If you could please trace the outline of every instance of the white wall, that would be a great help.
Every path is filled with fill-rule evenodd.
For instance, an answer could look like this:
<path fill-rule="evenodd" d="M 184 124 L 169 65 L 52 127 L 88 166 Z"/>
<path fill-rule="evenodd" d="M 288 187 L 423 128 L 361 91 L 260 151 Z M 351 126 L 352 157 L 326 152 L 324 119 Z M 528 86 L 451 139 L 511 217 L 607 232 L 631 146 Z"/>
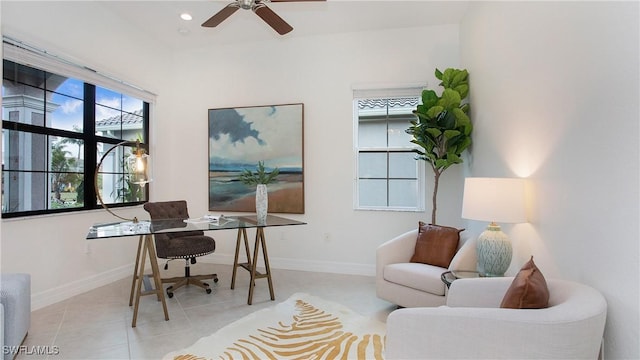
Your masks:
<path fill-rule="evenodd" d="M 32 274 L 32 308 L 35 309 L 130 275 L 133 271 L 137 242 L 137 237 L 94 241 L 89 242 L 85 240 L 89 227 L 96 222 L 113 221 L 113 217 L 101 209 L 77 214 L 2 220 L 0 251 L 2 272 L 24 272 Z M 156 44 L 149 44 L 125 23 L 103 10 L 95 2 L 1 2 L 2 12 L 1 31 L 3 35 L 9 36 L 81 64 L 88 66 L 156 93 L 163 89 L 160 80 L 168 67 L 169 62 Z M 144 211 L 138 207 L 130 210 L 115 210 L 124 216 L 144 216 Z M 159 112 L 156 117 L 160 119 L 165 115 Z"/>
<path fill-rule="evenodd" d="M 519 267 L 531 253 L 546 276 L 566 278 L 585 283 L 600 290 L 608 301 L 608 318 L 605 333 L 605 358 L 610 359 L 639 359 L 639 317 L 639 165 L 639 9 L 638 2 L 545 2 L 523 3 L 498 2 L 473 4 L 461 25 L 461 63 L 470 70 L 472 116 L 475 126 L 470 175 L 479 176 L 516 176 L 530 178 L 535 201 L 531 223 L 509 228 L 519 256 L 511 267 Z"/>
<path fill-rule="evenodd" d="M 194 215 L 207 211 L 207 112 L 208 108 L 300 102 L 305 104 L 305 158 L 306 214 L 291 216 L 306 221 L 309 225 L 268 230 L 272 266 L 358 273 L 372 273 L 376 245 L 430 217 L 427 213 L 358 212 L 352 210 L 352 181 L 354 173 L 351 85 L 367 83 L 437 83 L 432 74 L 435 67 L 467 67 L 471 74 L 472 121 L 476 124 L 470 162 L 446 171 L 440 196 L 439 222 L 455 226 L 463 224 L 459 217 L 463 175 L 530 177 L 536 201 L 531 223 L 505 227 L 517 246 L 512 272 L 532 253 L 546 275 L 575 279 L 603 291 L 609 303 L 606 358 L 639 358 L 638 339 L 639 232 L 638 225 L 638 132 L 638 3 L 618 3 L 478 3 L 472 6 L 459 31 L 457 25 L 345 34 L 170 53 L 164 47 L 141 37 L 139 33 L 104 11 L 95 11 L 96 2 L 2 2 L 2 32 L 127 80 L 158 94 L 152 127 L 156 182 L 152 186 L 154 200 L 186 198 Z M 86 232 L 91 223 L 113 219 L 101 210 L 81 214 L 1 221 L 1 270 L 31 272 L 34 308 L 129 274 L 137 242 L 132 238 L 92 242 L 86 255 Z M 215 234 L 219 249 L 210 261 L 230 261 L 235 238 L 233 233 Z M 468 221 L 465 225 L 480 232 L 484 224 Z M 140 207 L 121 213 L 145 216 Z M 81 20 L 84 31 L 76 26 Z"/>
<path fill-rule="evenodd" d="M 153 200 L 187 199 L 192 216 L 203 214 L 208 208 L 207 135 L 208 127 L 207 112 L 209 108 L 302 102 L 305 106 L 304 132 L 305 150 L 305 214 L 290 216 L 305 221 L 309 225 L 267 229 L 271 265 L 276 268 L 341 272 L 373 275 L 377 245 L 417 225 L 418 220 L 430 220 L 430 209 L 422 213 L 356 211 L 352 209 L 352 188 L 355 164 L 353 146 L 352 89 L 353 84 L 412 84 L 423 82 L 435 86 L 434 69 L 459 66 L 458 25 L 427 27 L 380 32 L 367 32 L 292 39 L 170 53 L 165 47 L 146 39 L 93 2 L 7 2 L 2 2 L 2 32 L 121 78 L 159 94 L 153 110 L 151 151 L 154 157 L 154 181 L 151 185 Z M 92 223 L 113 220 L 105 211 L 91 211 L 82 214 L 7 220 L 2 223 L 2 271 L 22 271 L 31 273 L 35 308 L 130 274 L 135 254 L 136 238 L 116 239 L 90 242 L 90 253 L 86 254 L 86 233 Z M 441 178 L 439 223 L 456 226 L 461 224 L 460 213 L 463 165 L 449 170 Z M 231 263 L 235 241 L 235 232 L 210 233 L 217 239 L 217 250 L 208 261 Z M 147 217 L 141 208 L 116 212 Z M 77 19 L 86 27 L 82 32 L 76 27 Z M 428 185 L 427 199 L 432 191 Z M 432 176 L 428 171 L 428 184 Z"/>
<path fill-rule="evenodd" d="M 159 123 L 158 144 L 175 143 L 165 149 L 155 149 L 163 164 L 181 164 L 182 176 L 176 176 L 176 169 L 166 167 L 158 174 L 155 195 L 162 198 L 188 198 L 191 213 L 200 214 L 208 208 L 207 150 L 207 109 L 214 108 L 304 102 L 305 215 L 289 215 L 308 222 L 306 226 L 268 229 L 270 262 L 274 267 L 327 271 L 343 271 L 374 274 L 375 247 L 389 238 L 416 226 L 419 219 L 431 219 L 424 213 L 353 211 L 353 183 L 354 171 L 352 85 L 357 84 L 385 83 L 408 84 L 427 81 L 434 85 L 433 70 L 436 66 L 458 66 L 458 25 L 437 27 L 298 38 L 266 43 L 243 44 L 181 52 L 175 56 L 175 72 L 181 74 L 175 83 L 177 106 L 173 106 L 169 123 Z M 443 179 L 444 188 L 440 195 L 442 207 L 439 213 L 441 222 L 459 226 L 461 171 L 452 169 Z M 235 233 L 212 233 L 219 240 L 216 256 L 227 255 L 229 263 L 235 244 Z M 194 159 L 184 157 L 186 151 L 193 151 Z M 181 144 L 188 137 L 192 145 Z M 427 182 L 432 183 L 431 173 Z M 419 40 L 422 46 L 414 46 Z"/>

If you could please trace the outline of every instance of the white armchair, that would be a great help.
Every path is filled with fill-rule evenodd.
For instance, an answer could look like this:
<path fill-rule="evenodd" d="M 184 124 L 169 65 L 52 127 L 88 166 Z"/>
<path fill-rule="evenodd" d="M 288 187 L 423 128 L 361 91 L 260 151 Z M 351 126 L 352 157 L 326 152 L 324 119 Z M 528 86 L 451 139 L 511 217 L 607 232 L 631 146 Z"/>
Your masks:
<path fill-rule="evenodd" d="M 414 229 L 384 243 L 377 248 L 376 255 L 376 292 L 378 297 L 403 307 L 438 306 L 445 304 L 447 288 L 441 279 L 441 274 L 449 270 L 476 270 L 476 260 L 475 239 L 468 231 L 461 231 L 457 253 L 452 260 L 448 269 L 436 266 L 419 263 L 409 263 L 414 252 L 419 229 Z"/>
<path fill-rule="evenodd" d="M 452 283 L 447 299 L 447 305 L 435 308 L 416 308 L 395 310 L 387 318 L 386 359 L 597 359 L 605 326 L 607 305 L 603 296 L 595 289 L 575 282 L 552 279 L 546 279 L 550 294 L 549 307 L 544 309 L 503 309 L 499 307 L 505 293 L 512 281 L 512 277 L 496 278 L 460 279 Z"/>

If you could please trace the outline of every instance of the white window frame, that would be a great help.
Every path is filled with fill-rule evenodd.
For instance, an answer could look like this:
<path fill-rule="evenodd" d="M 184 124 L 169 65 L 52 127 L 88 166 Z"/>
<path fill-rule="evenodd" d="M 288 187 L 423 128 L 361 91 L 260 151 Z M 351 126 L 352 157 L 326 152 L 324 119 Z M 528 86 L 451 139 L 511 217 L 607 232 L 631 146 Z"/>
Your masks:
<path fill-rule="evenodd" d="M 363 86 L 355 86 L 353 89 L 353 111 L 354 141 L 353 139 L 355 166 L 353 180 L 353 205 L 355 210 L 392 211 L 421 212 L 425 211 L 425 182 L 426 174 L 424 161 L 415 160 L 416 166 L 416 193 L 417 201 L 415 207 L 381 206 L 366 206 L 360 205 L 359 172 L 359 165 L 360 152 L 364 149 L 359 146 L 359 117 L 358 100 L 367 99 L 389 99 L 403 97 L 417 97 L 419 101 L 421 92 L 425 84 L 420 85 L 409 85 L 389 87 Z M 403 152 L 418 147 L 408 141 L 407 147 L 389 147 L 377 148 L 367 147 L 366 151 Z"/>

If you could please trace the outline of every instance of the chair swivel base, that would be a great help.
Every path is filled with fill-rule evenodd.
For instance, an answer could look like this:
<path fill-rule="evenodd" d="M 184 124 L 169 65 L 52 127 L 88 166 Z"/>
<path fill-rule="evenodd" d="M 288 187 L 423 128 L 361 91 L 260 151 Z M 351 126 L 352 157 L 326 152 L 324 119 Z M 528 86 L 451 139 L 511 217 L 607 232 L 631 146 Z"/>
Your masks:
<path fill-rule="evenodd" d="M 201 275 L 182 277 L 177 277 L 162 279 L 162 283 L 174 283 L 166 289 L 167 297 L 172 298 L 174 294 L 172 293 L 179 288 L 188 285 L 194 285 L 205 289 L 206 293 L 210 294 L 212 291 L 209 284 L 202 281 L 203 280 L 213 279 L 214 283 L 219 282 L 217 274 L 210 274 L 206 275 Z"/>

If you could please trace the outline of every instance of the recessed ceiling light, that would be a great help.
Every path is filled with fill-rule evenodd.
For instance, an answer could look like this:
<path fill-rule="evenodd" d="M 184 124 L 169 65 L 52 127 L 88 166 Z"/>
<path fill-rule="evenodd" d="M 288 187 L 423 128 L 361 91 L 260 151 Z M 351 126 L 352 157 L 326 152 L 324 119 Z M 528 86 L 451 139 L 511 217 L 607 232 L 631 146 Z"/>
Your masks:
<path fill-rule="evenodd" d="M 192 16 L 188 13 L 182 13 L 180 16 L 182 20 L 188 21 L 192 20 Z"/>

